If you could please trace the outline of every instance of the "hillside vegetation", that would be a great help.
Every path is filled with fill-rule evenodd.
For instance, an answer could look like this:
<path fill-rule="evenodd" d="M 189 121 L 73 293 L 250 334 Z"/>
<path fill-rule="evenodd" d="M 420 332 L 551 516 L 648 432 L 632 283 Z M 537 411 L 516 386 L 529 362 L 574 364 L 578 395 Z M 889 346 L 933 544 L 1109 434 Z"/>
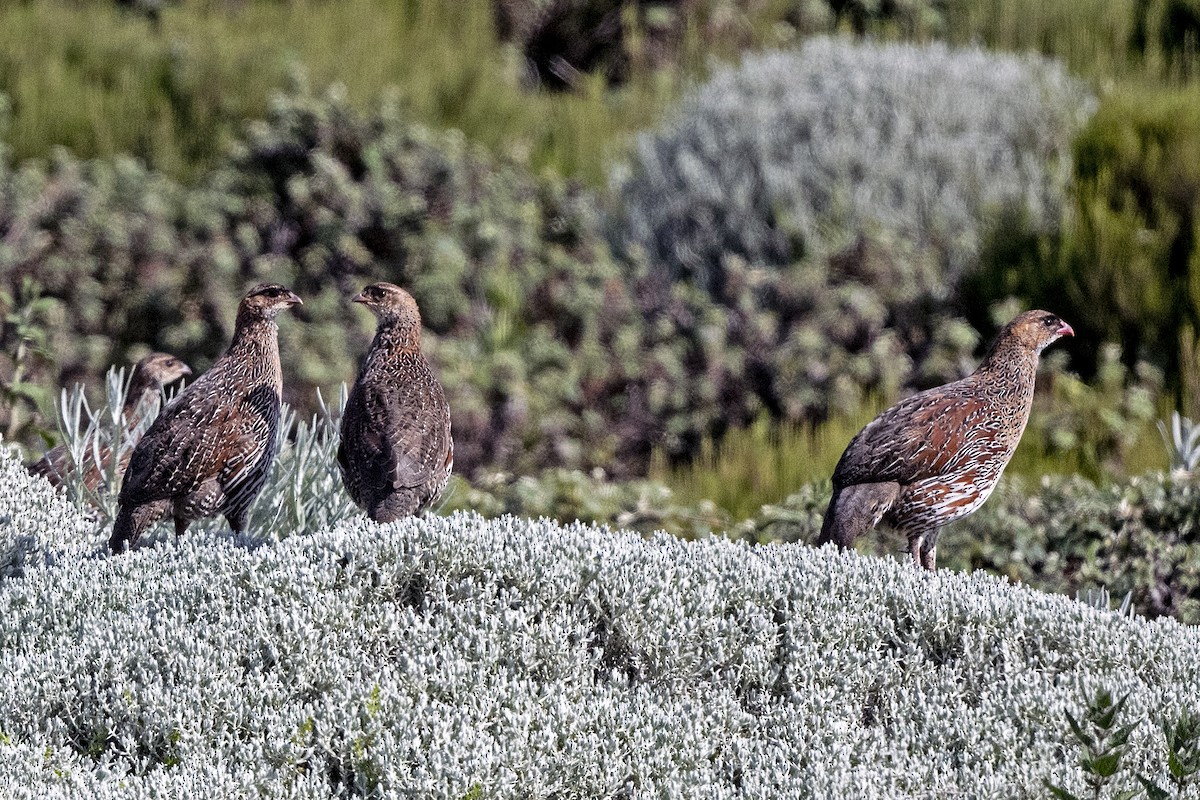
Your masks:
<path fill-rule="evenodd" d="M 691 543 L 600 528 L 460 514 L 379 527 L 358 517 L 331 530 L 301 530 L 284 541 L 237 541 L 205 531 L 117 558 L 100 555 L 104 537 L 9 457 L 0 462 L 0 516 L 7 520 L 0 574 L 0 693 L 0 781 L 24 797 L 331 797 L 409 794 L 438 798 L 855 796 L 862 797 L 1041 797 L 1043 777 L 1078 789 L 1083 780 L 1064 713 L 1080 714 L 1084 697 L 1103 687 L 1128 698 L 1123 720 L 1134 724 L 1127 765 L 1166 786 L 1165 752 L 1157 725 L 1200 703 L 1197 633 L 1173 623 L 1128 618 L 975 574 L 921 574 L 905 564 L 795 545 L 752 548 L 717 539 Z"/>
<path fill-rule="evenodd" d="M 163 348 L 203 370 L 225 344 L 236 298 L 262 278 L 292 284 L 307 303 L 281 330 L 287 399 L 308 416 L 320 387 L 327 395 L 352 376 L 371 324 L 345 302 L 366 282 L 386 278 L 411 288 L 425 312 L 430 356 L 452 397 L 459 471 L 474 479 L 491 470 L 600 469 L 622 478 L 646 476 L 654 456 L 673 469 L 704 455 L 704 448 L 763 420 L 807 428 L 968 372 L 995 328 L 1019 307 L 1050 306 L 1079 331 L 1049 372 L 1078 371 L 1043 395 L 1015 472 L 1077 472 L 1099 480 L 1144 469 L 1146 433 L 1173 405 L 1189 412 L 1198 388 L 1192 196 L 1194 121 L 1188 47 L 1163 37 L 1166 8 L 1081 0 L 1030 19 L 1049 58 L 1006 52 L 1029 44 L 1006 10 L 986 4 L 805 4 L 803 12 L 737 0 L 633 4 L 614 18 L 598 0 L 545 3 L 213 2 L 154 5 L 40 0 L 0 10 L 0 92 L 6 93 L 0 128 L 0 431 L 35 454 L 56 438 L 55 388 L 80 380 L 96 386 L 107 368 Z M 1069 38 L 1060 27 L 1103 18 L 1104 30 Z M 591 54 L 555 50 L 567 40 L 592 42 Z M 734 488 L 754 506 L 776 500 Z M 1131 40 L 1107 61 L 1095 54 Z"/>
<path fill-rule="evenodd" d="M 61 151 L 48 163 L 15 160 L 0 149 L 0 265 L 8 323 L 0 331 L 0 389 L 11 399 L 0 426 L 10 439 L 26 441 L 53 430 L 53 382 L 97 381 L 108 365 L 135 358 L 147 347 L 173 352 L 203 370 L 228 340 L 232 309 L 246 286 L 263 279 L 286 283 L 306 299 L 304 308 L 280 327 L 287 400 L 309 413 L 319 387 L 328 391 L 352 377 L 371 324 L 347 302 L 364 283 L 385 278 L 410 288 L 423 310 L 428 353 L 448 392 L 456 433 L 456 466 L 469 477 L 485 469 L 601 468 L 623 477 L 645 474 L 655 447 L 675 462 L 695 456 L 703 441 L 766 416 L 797 424 L 857 410 L 869 392 L 886 396 L 960 377 L 1012 302 L 1004 291 L 965 305 L 958 288 L 995 228 L 1012 216 L 1039 217 L 1011 230 L 1056 237 L 1072 139 L 1091 103 L 1085 90 L 1053 64 L 966 49 L 879 46 L 818 38 L 791 54 L 753 59 L 719 73 L 665 130 L 646 136 L 617 204 L 551 174 L 537 176 L 460 135 L 419 125 L 395 93 L 359 112 L 343 87 L 315 90 L 298 71 L 261 120 L 247 124 L 202 182 L 187 186 L 130 158 L 83 161 Z M 844 123 L 844 80 L 861 88 L 860 105 L 895 110 Z M 1065 433 L 1112 437 L 1088 417 Z M 713 223 L 705 236 L 687 236 L 690 212 Z M 810 202 L 793 188 L 816 184 L 828 191 Z M 1138 368 L 1118 378 L 1115 397 L 1145 372 Z M 686 252 L 700 258 L 704 267 L 671 266 Z M 1031 82 L 1045 87 L 1031 98 L 1017 90 Z M 977 183 L 997 186 L 991 194 L 969 189 Z M 800 125 L 814 108 L 820 124 Z"/>
<path fill-rule="evenodd" d="M 20 797 L 380 797 L 481 798 L 1046 797 L 1046 781 L 1085 797 L 1167 786 L 1195 795 L 1163 735 L 1200 752 L 1199 640 L 1200 525 L 1200 427 L 1161 446 L 1154 423 L 1176 409 L 1200 418 L 1200 18 L 1193 0 L 815 0 L 810 2 L 607 0 L 29 0 L 0 7 L 0 769 L 0 792 Z M 97 398 L 106 370 L 161 348 L 204 370 L 227 343 L 237 298 L 261 279 L 288 283 L 306 302 L 279 326 L 286 398 L 279 456 L 242 539 L 211 518 L 177 542 L 164 525 L 123 558 L 105 552 L 117 484 L 56 494 L 18 462 L 64 437 L 78 454 L 121 439 L 117 379 Z M 828 474 L 850 435 L 898 395 L 965 375 L 994 331 L 1021 308 L 1058 312 L 1079 334 L 1046 354 L 1031 423 L 1003 484 L 979 513 L 944 532 L 941 573 L 923 575 L 897 556 L 899 538 L 880 530 L 849 554 L 809 548 L 829 496 Z M 424 312 L 425 346 L 452 403 L 458 476 L 440 513 L 382 528 L 366 521 L 346 498 L 334 461 L 338 392 L 370 340 L 372 321 L 347 299 L 376 279 L 409 287 Z M 1068 715 L 1092 725 L 1105 692 L 1124 701 L 1109 732 L 1130 728 L 1108 785 L 1092 793 Z"/>
<path fill-rule="evenodd" d="M 962 571 L 983 570 L 1035 588 L 1075 596 L 1102 590 L 1123 598 L 1130 609 L 1151 618 L 1167 615 L 1187 624 L 1200 623 L 1200 484 L 1182 466 L 1168 474 L 1159 471 L 1098 485 L 1075 474 L 1028 481 L 1009 475 L 979 512 L 944 529 L 940 556 L 944 568 Z M 751 451 L 758 473 L 726 475 L 719 465 L 709 477 L 727 482 L 711 494 L 712 481 L 678 488 L 668 479 L 612 480 L 602 472 L 556 469 L 523 475 L 500 471 L 484 472 L 469 482 L 456 476 L 436 512 L 470 511 L 488 518 L 511 516 L 597 523 L 646 534 L 661 531 L 689 540 L 717 535 L 750 543 L 810 542 L 816 538 L 830 494 L 828 475 L 843 445 L 827 452 L 827 443 L 795 437 L 779 450 L 802 465 L 761 463 L 761 454 Z M 250 512 L 250 529 L 258 536 L 278 541 L 300 532 L 333 527 L 360 514 L 345 491 L 336 461 L 339 420 L 345 393 L 321 402 L 321 411 L 306 420 L 286 405 L 282 415 L 278 458 Z M 92 406 L 79 386 L 60 398 L 67 419 L 63 431 L 73 459 L 87 467 L 107 447 L 119 452 L 132 446 L 120 414 L 125 393 L 121 370 L 108 373 L 106 402 Z M 113 522 L 121 476 L 110 469 L 95 489 L 76 479 L 67 481 L 64 494 L 89 517 L 93 530 L 106 536 Z M 857 542 L 860 552 L 901 559 L 902 537 L 883 529 Z M 196 524 L 213 535 L 225 531 L 224 520 L 212 517 Z M 791 476 L 787 485 L 760 486 L 755 477 Z M 719 503 L 747 485 L 751 487 L 732 509 Z M 14 557 L 25 551 L 22 538 L 9 531 Z M 170 538 L 169 526 L 160 525 L 153 538 Z M 1186 447 L 1193 470 L 1200 450 Z M 777 495 L 768 501 L 752 502 L 761 493 Z"/>

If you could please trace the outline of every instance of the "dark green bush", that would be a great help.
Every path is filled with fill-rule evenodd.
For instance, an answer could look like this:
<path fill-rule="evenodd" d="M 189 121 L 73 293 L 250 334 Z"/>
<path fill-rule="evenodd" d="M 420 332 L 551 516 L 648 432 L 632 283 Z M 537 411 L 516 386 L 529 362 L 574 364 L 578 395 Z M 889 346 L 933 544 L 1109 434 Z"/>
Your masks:
<path fill-rule="evenodd" d="M 1097 342 L 1114 341 L 1122 344 L 1122 359 L 1128 366 L 1143 358 L 1163 370 L 1186 410 L 1194 414 L 1200 398 L 1200 368 L 1195 355 L 1200 332 L 1200 245 L 1196 218 L 1200 205 L 1200 96 L 1195 89 L 1149 90 L 1122 89 L 1108 94 L 1075 145 L 1076 181 L 1061 232 L 1033 238 L 1003 237 L 990 250 L 970 292 L 979 302 L 1013 292 L 1032 304 L 1049 306 L 1069 320 L 1079 335 L 1065 344 L 1075 368 L 1090 379 L 1100 365 Z"/>
<path fill-rule="evenodd" d="M 952 314 L 940 289 L 936 273 L 927 256 L 898 241 L 863 238 L 833 257 L 807 259 L 773 269 L 753 266 L 735 255 L 723 258 L 724 286 L 712 298 L 728 313 L 731 337 L 749 360 L 745 369 L 763 406 L 774 418 L 795 422 L 826 418 L 829 413 L 852 413 L 861 408 L 869 395 L 893 397 L 903 388 L 931 386 L 959 377 L 974 368 L 972 351 L 980 342 L 979 334 Z"/>
<path fill-rule="evenodd" d="M 290 331 L 292 372 L 298 390 L 347 378 L 356 354 L 365 348 L 367 319 L 350 326 L 344 298 L 365 281 L 385 279 L 410 287 L 422 308 L 430 336 L 426 349 L 439 370 L 455 416 L 456 462 L 468 475 L 484 465 L 526 471 L 549 466 L 604 466 L 624 476 L 643 470 L 652 442 L 663 441 L 677 454 L 748 403 L 721 314 L 704 296 L 681 286 L 656 287 L 638 265 L 619 265 L 611 256 L 599 229 L 599 211 L 589 194 L 552 178 L 533 180 L 517 167 L 494 161 L 455 133 L 436 134 L 409 124 L 397 106 L 386 102 L 369 118 L 354 114 L 337 96 L 319 98 L 299 90 L 277 100 L 267 121 L 254 126 L 216 182 L 239 203 L 232 225 L 244 274 L 281 278 L 309 298 L 307 324 Z"/>
<path fill-rule="evenodd" d="M 858 408 L 865 394 L 933 384 L 969 371 L 978 335 L 947 312 L 937 270 L 924 252 L 893 239 L 866 236 L 834 256 L 765 270 L 733 255 L 724 259 L 724 281 L 716 293 L 668 275 L 635 253 L 620 262 L 609 251 L 596 201 L 584 190 L 551 177 L 534 179 L 518 165 L 494 159 L 456 133 L 436 133 L 411 123 L 396 101 L 384 100 L 371 115 L 357 114 L 337 90 L 317 96 L 298 81 L 275 99 L 267 119 L 253 124 L 203 185 L 188 189 L 130 159 L 81 162 L 61 151 L 50 163 L 0 161 L 0 274 L 10 295 L 33 280 L 57 310 L 46 350 L 57 357 L 57 374 L 26 372 L 25 382 L 97 380 L 109 364 L 126 364 L 147 347 L 176 353 L 202 369 L 226 346 L 236 301 L 247 286 L 265 278 L 290 284 L 307 300 L 301 312 L 280 325 L 288 401 L 306 416 L 314 410 L 316 387 L 330 391 L 351 377 L 372 332 L 372 319 L 346 302 L 364 283 L 385 278 L 410 287 L 424 310 L 428 351 L 447 388 L 454 413 L 458 468 L 468 476 L 485 467 L 525 473 L 551 467 L 603 467 L 618 476 L 643 475 L 654 446 L 671 459 L 687 458 L 704 439 L 764 415 L 795 421 Z"/>
<path fill-rule="evenodd" d="M 212 224 L 214 236 L 206 243 L 196 235 L 206 221 L 221 218 L 221 203 L 207 191 L 186 197 L 175 184 L 129 158 L 108 162 L 81 162 L 60 151 L 49 164 L 28 162 L 16 167 L 4 152 L 0 158 L 0 291 L 20 308 L 32 290 L 41 294 L 39 322 L 44 335 L 42 358 L 34 364 L 16 356 L 20 347 L 6 340 L 5 355 L 25 365 L 24 379 L 45 387 L 85 379 L 97 383 L 109 364 L 126 365 L 136 348 L 151 344 L 189 357 L 213 357 L 223 345 L 214 331 L 228 323 L 229 308 L 214 306 L 198 288 L 201 278 L 211 285 L 238 284 L 236 262 L 214 258 L 224 237 L 219 223 Z"/>

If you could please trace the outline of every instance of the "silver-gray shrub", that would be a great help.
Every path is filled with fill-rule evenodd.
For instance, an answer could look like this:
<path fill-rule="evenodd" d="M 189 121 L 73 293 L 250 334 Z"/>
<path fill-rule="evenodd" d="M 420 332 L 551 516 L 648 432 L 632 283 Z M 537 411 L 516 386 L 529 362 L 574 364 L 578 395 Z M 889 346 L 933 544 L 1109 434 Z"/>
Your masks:
<path fill-rule="evenodd" d="M 278 434 L 277 456 L 250 513 L 250 535 L 257 541 L 285 538 L 298 530 L 314 530 L 332 525 L 358 513 L 344 489 L 336 461 L 340 415 L 347 399 L 344 384 L 331 404 L 317 393 L 317 412 L 304 421 L 290 405 L 283 403 Z M 82 383 L 61 391 L 58 413 L 58 430 L 74 468 L 65 476 L 63 494 L 91 523 L 90 536 L 101 550 L 116 515 L 121 482 L 119 456 L 132 450 L 153 419 L 159 405 L 170 397 L 159 398 L 133 429 L 122 412 L 129 384 L 123 369 L 111 368 L 106 375 L 103 398 L 91 402 Z M 222 517 L 193 523 L 213 534 L 227 529 Z M 87 486 L 82 476 L 89 468 L 99 465 L 100 480 L 94 488 Z M 169 525 L 160 525 L 147 538 L 170 538 Z"/>
<path fill-rule="evenodd" d="M 781 266 L 811 254 L 825 255 L 841 250 L 861 235 L 892 235 L 935 254 L 949 289 L 972 266 L 994 224 L 1017 224 L 1033 231 L 1056 227 L 1071 172 L 1071 141 L 1094 105 L 1086 90 L 1053 61 L 938 45 L 877 44 L 818 37 L 794 51 L 750 55 L 739 66 L 720 68 L 686 99 L 666 125 L 639 138 L 632 164 L 614 177 L 624 206 L 617 235 L 628 244 L 636 244 L 678 276 L 688 276 L 711 288 L 722 285 L 722 260 L 736 255 L 756 265 Z"/>
<path fill-rule="evenodd" d="M 1101 685 L 1128 697 L 1127 720 L 1143 720 L 1131 739 L 1130 768 L 1165 783 L 1157 722 L 1200 704 L 1200 641 L 1194 629 L 1108 613 L 976 573 L 922 574 L 903 563 L 793 545 L 752 548 L 720 539 L 692 542 L 513 518 L 485 521 L 469 513 L 380 527 L 361 518 L 257 548 L 205 531 L 118 557 L 89 557 L 67 546 L 81 518 L 13 459 L 0 459 L 0 500 L 5 530 L 31 537 L 56 554 L 0 579 L 0 781 L 12 797 L 270 797 L 587 798 L 848 796 L 872 798 L 1041 797 L 1043 776 L 1075 790 L 1083 784 L 1064 716 Z"/>

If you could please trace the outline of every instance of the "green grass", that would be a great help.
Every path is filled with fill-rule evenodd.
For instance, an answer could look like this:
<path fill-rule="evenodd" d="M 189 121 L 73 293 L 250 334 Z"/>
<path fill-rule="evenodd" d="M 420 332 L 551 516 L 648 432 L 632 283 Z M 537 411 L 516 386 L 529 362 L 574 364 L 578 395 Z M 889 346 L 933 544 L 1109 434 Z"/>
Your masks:
<path fill-rule="evenodd" d="M 877 398 L 853 413 L 836 416 L 820 424 L 777 424 L 763 417 L 747 428 L 729 430 L 719 442 L 709 438 L 702 443 L 699 455 L 687 464 L 671 466 L 662 451 L 656 451 L 652 457 L 650 479 L 670 486 L 680 504 L 693 505 L 707 499 L 730 513 L 735 520 L 747 519 L 758 513 L 763 505 L 781 501 L 806 484 L 828 480 L 849 439 L 888 405 Z"/>
<path fill-rule="evenodd" d="M 1095 443 L 1089 440 L 1072 447 L 1054 447 L 1034 436 L 1025 436 L 1018 447 L 1006 471 L 1006 475 L 1017 476 L 1033 482 L 1047 475 L 1079 475 L 1097 482 L 1104 483 L 1150 472 L 1165 472 L 1169 467 L 1168 453 L 1154 421 L 1137 422 L 1128 435 L 1128 442 L 1106 460 L 1097 454 Z M 1170 420 L 1170 410 L 1164 402 L 1162 418 Z"/>
<path fill-rule="evenodd" d="M 991 49 L 1014 52 L 1036 52 L 1061 60 L 1074 74 L 1092 81 L 1097 89 L 1105 91 L 1112 79 L 1144 86 L 1186 82 L 1196 75 L 1200 61 L 1195 53 L 1171 57 L 1160 44 L 1159 24 L 1147 10 L 1156 11 L 1162 7 L 1162 2 L 1139 0 L 1056 0 L 1050 3 L 1039 0 L 959 0 L 946 5 L 943 38 L 961 44 L 978 42 Z M 1139 37 L 1139 10 L 1147 14 L 1143 30 L 1144 46 L 1134 46 Z"/>
<path fill-rule="evenodd" d="M 669 487 L 681 505 L 695 505 L 709 499 L 737 521 L 758 515 L 763 505 L 778 503 L 807 484 L 829 481 L 837 462 L 853 435 L 891 403 L 876 398 L 852 413 L 837 416 L 816 425 L 779 424 L 763 418 L 747 428 L 729 430 L 719 441 L 709 438 L 702 443 L 699 455 L 689 463 L 672 466 L 662 451 L 654 452 L 649 478 Z M 1044 476 L 1078 474 L 1095 481 L 1112 481 L 1143 473 L 1164 471 L 1169 467 L 1166 448 L 1153 419 L 1133 420 L 1119 442 L 1104 433 L 1100 421 L 1072 433 L 1067 428 L 1053 436 L 1054 418 L 1045 426 L 1034 418 L 1005 473 L 1035 485 Z M 1159 398 L 1159 418 L 1168 419 L 1171 411 L 1167 398 Z M 1054 413 L 1042 401 L 1033 413 L 1037 416 Z M 1098 414 L 1109 413 L 1107 409 L 1084 409 Z"/>
<path fill-rule="evenodd" d="M 129 152 L 174 175 L 188 177 L 201 173 L 245 120 L 263 116 L 271 93 L 282 85 L 293 65 L 302 64 L 314 86 L 342 83 L 352 103 L 360 108 L 393 89 L 416 119 L 437 128 L 459 128 L 497 153 L 600 184 L 626 133 L 650 124 L 673 95 L 677 84 L 666 75 L 640 76 L 619 92 L 602 92 L 596 85 L 575 94 L 528 92 L 519 87 L 517 54 L 497 41 L 488 2 L 443 3 L 439 0 L 249 3 L 234 8 L 185 2 L 164 11 L 160 28 L 107 2 L 78 4 L 44 0 L 0 10 L 0 91 L 11 97 L 12 120 L 4 139 L 19 157 L 44 157 L 58 144 L 88 158 Z"/>
<path fill-rule="evenodd" d="M 521 55 L 497 39 L 490 0 L 448 3 L 437 0 L 365 0 L 221 3 L 191 2 L 169 5 L 158 26 L 105 0 L 34 0 L 0 8 L 0 90 L 12 100 L 11 124 L 3 137 L 18 157 L 43 157 L 60 144 L 85 157 L 130 153 L 182 178 L 200 175 L 245 120 L 262 116 L 271 95 L 294 64 L 303 64 L 315 86 L 343 83 L 353 104 L 362 107 L 393 88 L 418 120 L 436 127 L 455 127 L 496 152 L 600 186 L 633 132 L 653 124 L 690 78 L 701 75 L 715 58 L 734 59 L 740 47 L 787 44 L 801 34 L 785 22 L 790 4 L 698 3 L 688 9 L 678 49 L 666 69 L 636 62 L 628 85 L 614 90 L 595 79 L 573 95 L 531 91 L 520 87 Z M 1129 46 L 1136 29 L 1137 0 L 1065 0 L 1061 2 L 978 0 L 947 5 L 942 23 L 904 32 L 885 22 L 870 31 L 885 38 L 941 36 L 958 43 L 981 42 L 997 50 L 1037 51 L 1059 58 L 1103 90 L 1112 79 L 1142 87 L 1181 81 L 1195 72 L 1196 56 L 1171 61 L 1153 44 L 1142 53 Z"/>
<path fill-rule="evenodd" d="M 633 132 L 653 124 L 690 78 L 702 75 L 714 58 L 735 59 L 740 48 L 787 44 L 802 34 L 785 21 L 793 9 L 789 3 L 697 3 L 689 6 L 677 50 L 665 68 L 636 62 L 628 85 L 611 90 L 596 79 L 572 95 L 525 91 L 520 85 L 521 55 L 497 39 L 490 0 L 449 3 L 438 0 L 294 0 L 290 2 L 188 2 L 168 5 L 158 26 L 105 0 L 33 0 L 0 8 L 0 91 L 8 95 L 13 108 L 8 132 L 0 134 L 18 157 L 44 157 L 58 144 L 86 157 L 131 153 L 178 177 L 200 175 L 245 120 L 263 116 L 270 94 L 282 84 L 292 64 L 303 64 L 315 86 L 343 83 L 352 102 L 361 107 L 393 87 L 417 119 L 433 126 L 458 128 L 496 152 L 600 186 Z M 1041 52 L 1061 59 L 1103 91 L 1113 79 L 1137 87 L 1181 82 L 1197 72 L 1194 54 L 1171 60 L 1153 43 L 1142 52 L 1129 46 L 1136 33 L 1138 0 L 1013 0 L 976 0 L 946 5 L 941 22 L 903 30 L 888 22 L 875 24 L 870 34 L 887 38 L 940 36 L 957 43 L 981 42 L 997 50 Z"/>
<path fill-rule="evenodd" d="M 948 39 L 961 42 L 979 41 L 990 48 L 1015 52 L 1034 51 L 1060 59 L 1073 71 L 1086 77 L 1113 76 L 1144 70 L 1150 67 L 1128 53 L 1128 45 L 1134 29 L 1137 0 L 1058 0 L 1048 3 L 1037 0 L 974 0 L 950 4 L 946 12 Z"/>

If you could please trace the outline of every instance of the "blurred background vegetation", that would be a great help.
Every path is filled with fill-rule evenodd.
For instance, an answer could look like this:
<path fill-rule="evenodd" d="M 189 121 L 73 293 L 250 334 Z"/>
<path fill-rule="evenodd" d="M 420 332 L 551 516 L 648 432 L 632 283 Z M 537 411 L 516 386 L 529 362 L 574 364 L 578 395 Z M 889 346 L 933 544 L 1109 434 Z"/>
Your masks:
<path fill-rule="evenodd" d="M 1049 474 L 1114 487 L 1169 464 L 1157 423 L 1175 411 L 1200 418 L 1200 39 L 1200 6 L 1189 0 L 472 0 L 19 0 L 0 6 L 0 430 L 33 456 L 56 437 L 57 387 L 80 381 L 97 388 L 106 369 L 161 348 L 203 370 L 226 344 L 238 296 L 257 279 L 290 283 L 306 300 L 302 314 L 280 326 L 289 400 L 305 419 L 353 373 L 373 323 L 345 302 L 365 282 L 385 278 L 412 288 L 425 314 L 429 352 L 451 397 L 460 472 L 481 493 L 544 473 L 660 487 L 717 526 L 750 518 L 797 492 L 817 492 L 857 427 L 901 394 L 966 374 L 1000 323 L 1021 307 L 1048 307 L 1072 323 L 1079 336 L 1048 353 L 1031 424 L 1009 472 L 1031 488 Z M 558 500 L 557 514 L 590 516 Z"/>

